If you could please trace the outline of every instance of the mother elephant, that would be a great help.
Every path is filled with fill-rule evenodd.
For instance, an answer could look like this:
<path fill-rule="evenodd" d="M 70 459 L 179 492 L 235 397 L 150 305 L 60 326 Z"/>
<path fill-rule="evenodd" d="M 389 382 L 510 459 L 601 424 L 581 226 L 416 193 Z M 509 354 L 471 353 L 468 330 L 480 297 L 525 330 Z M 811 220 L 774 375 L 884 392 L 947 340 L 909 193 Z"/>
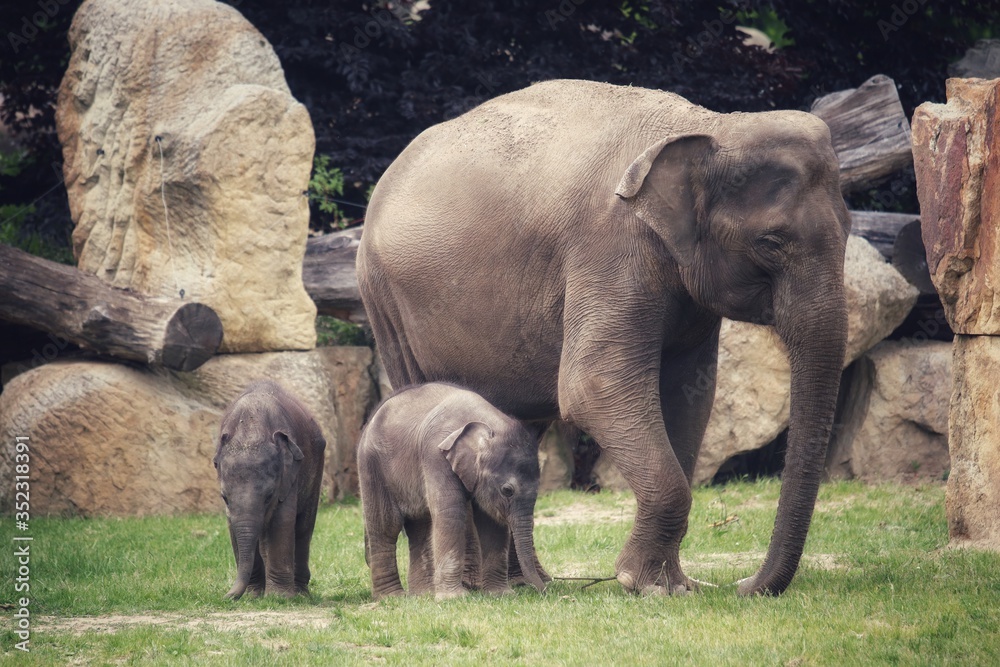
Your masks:
<path fill-rule="evenodd" d="M 679 551 L 691 504 L 690 481 L 714 398 L 714 391 L 684 391 L 714 376 L 721 317 L 773 325 L 788 349 L 791 366 L 791 411 L 785 469 L 776 522 L 767 557 L 756 574 L 740 583 L 741 594 L 780 593 L 788 586 L 799 564 L 816 497 L 838 389 L 847 336 L 842 266 L 850 222 L 839 188 L 838 165 L 827 126 L 815 116 L 796 111 L 718 115 L 667 92 L 559 79 L 502 96 L 420 134 L 388 169 L 373 192 L 357 262 L 360 289 L 392 385 L 445 379 L 469 387 L 506 412 L 541 423 L 557 417 L 574 422 L 600 443 L 634 490 L 638 505 L 635 526 L 616 562 L 617 580 L 629 590 L 671 594 L 694 588 L 680 568 Z"/>

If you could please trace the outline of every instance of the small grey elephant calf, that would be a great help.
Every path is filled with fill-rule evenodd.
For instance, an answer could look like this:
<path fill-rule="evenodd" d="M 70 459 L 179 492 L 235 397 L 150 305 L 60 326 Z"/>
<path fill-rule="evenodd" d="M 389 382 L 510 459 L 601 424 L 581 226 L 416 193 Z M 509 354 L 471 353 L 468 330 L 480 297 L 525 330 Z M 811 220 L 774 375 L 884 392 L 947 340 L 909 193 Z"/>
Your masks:
<path fill-rule="evenodd" d="M 403 388 L 387 400 L 372 417 L 362 435 L 358 449 L 358 467 L 366 535 L 366 557 L 371 570 L 373 598 L 404 594 L 395 557 L 398 536 L 404 529 L 409 542 L 410 562 L 408 581 L 410 594 L 433 593 L 438 600 L 465 594 L 462 582 L 468 548 L 474 548 L 469 536 L 477 533 L 481 559 L 482 590 L 492 593 L 509 593 L 508 556 L 511 535 L 525 581 L 541 592 L 545 588 L 534 561 L 533 514 L 539 481 L 537 442 L 519 421 L 505 415 L 476 393 L 443 382 Z M 475 530 L 468 523 L 470 502 Z"/>
<path fill-rule="evenodd" d="M 308 566 L 309 550 L 320 496 L 326 443 L 320 428 L 307 409 L 297 398 L 273 381 L 259 381 L 252 384 L 236 399 L 223 415 L 214 461 L 226 510 L 232 546 L 238 569 L 237 579 L 225 597 L 237 599 L 247 591 L 253 595 L 274 594 L 290 597 L 300 593 L 307 594 L 311 574 Z"/>

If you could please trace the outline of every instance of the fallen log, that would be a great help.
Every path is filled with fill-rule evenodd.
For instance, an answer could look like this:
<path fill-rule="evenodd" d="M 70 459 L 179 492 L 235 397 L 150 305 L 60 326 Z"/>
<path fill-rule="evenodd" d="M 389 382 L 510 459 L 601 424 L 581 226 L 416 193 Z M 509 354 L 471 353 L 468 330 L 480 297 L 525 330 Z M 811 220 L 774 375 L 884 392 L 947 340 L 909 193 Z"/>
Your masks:
<path fill-rule="evenodd" d="M 367 319 L 361 300 L 355 273 L 355 261 L 363 227 L 356 227 L 308 239 L 303 265 L 303 280 L 305 289 L 316 305 L 319 314 L 332 316 L 359 324 L 367 323 Z"/>
<path fill-rule="evenodd" d="M 53 334 L 99 353 L 182 371 L 190 371 L 199 367 L 217 351 L 223 336 L 222 324 L 214 310 L 205 305 L 166 297 L 151 297 L 112 287 L 96 277 L 72 267 L 45 260 L 12 247 L 0 244 L 0 319 L 24 325 Z"/>
<path fill-rule="evenodd" d="M 833 146 L 840 164 L 842 193 L 847 193 L 870 187 L 891 174 L 913 164 L 909 123 L 901 105 L 894 81 L 885 75 L 876 75 L 857 88 L 840 91 L 818 98 L 809 111 L 822 118 L 830 127 Z"/>
<path fill-rule="evenodd" d="M 894 213 L 874 211 L 850 211 L 852 222 L 851 234 L 864 238 L 883 254 L 886 259 L 892 260 L 894 246 L 901 231 L 906 225 L 919 220 L 919 214 Z"/>

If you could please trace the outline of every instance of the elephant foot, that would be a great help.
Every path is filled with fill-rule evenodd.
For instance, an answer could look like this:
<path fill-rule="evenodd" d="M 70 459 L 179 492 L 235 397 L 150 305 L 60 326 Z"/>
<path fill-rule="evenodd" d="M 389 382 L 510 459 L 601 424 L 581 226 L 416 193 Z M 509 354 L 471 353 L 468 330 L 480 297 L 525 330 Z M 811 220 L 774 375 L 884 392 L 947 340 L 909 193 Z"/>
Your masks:
<path fill-rule="evenodd" d="M 376 602 L 385 598 L 392 597 L 401 597 L 407 595 L 407 592 L 400 588 L 398 589 L 394 589 L 382 592 L 373 591 L 373 600 Z"/>
<path fill-rule="evenodd" d="M 456 589 L 440 590 L 435 593 L 435 600 L 440 601 L 462 597 L 468 594 L 465 588 L 460 587 Z"/>
<path fill-rule="evenodd" d="M 504 584 L 498 584 L 500 585 L 485 586 L 482 588 L 482 592 L 492 596 L 501 596 L 514 594 L 514 590 L 510 585 Z"/>
<path fill-rule="evenodd" d="M 679 562 L 671 564 L 666 561 L 647 561 L 637 558 L 629 558 L 623 555 L 619 557 L 619 562 L 616 566 L 616 580 L 627 590 L 644 596 L 655 595 L 670 595 L 679 596 L 698 591 L 700 582 L 684 575 L 680 568 Z"/>

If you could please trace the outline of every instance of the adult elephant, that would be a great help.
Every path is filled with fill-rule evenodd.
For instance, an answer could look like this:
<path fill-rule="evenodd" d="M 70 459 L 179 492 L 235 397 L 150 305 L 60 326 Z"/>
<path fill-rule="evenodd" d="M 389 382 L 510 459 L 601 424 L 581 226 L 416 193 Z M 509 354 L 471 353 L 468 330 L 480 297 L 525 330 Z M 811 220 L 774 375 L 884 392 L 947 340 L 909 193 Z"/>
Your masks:
<path fill-rule="evenodd" d="M 838 390 L 846 339 L 843 262 L 850 221 L 840 192 L 838 165 L 827 126 L 815 116 L 795 111 L 717 114 L 667 92 L 559 79 L 502 96 L 420 134 L 388 169 L 373 192 L 356 264 L 361 292 L 388 375 L 394 386 L 445 379 L 469 387 L 509 414 L 542 422 L 558 417 L 575 423 L 599 442 L 634 490 L 638 506 L 634 528 L 616 562 L 617 579 L 625 588 L 646 593 L 681 593 L 695 586 L 680 570 L 679 551 L 691 504 L 690 481 L 714 398 L 714 382 L 709 391 L 685 391 L 714 377 L 721 317 L 773 325 L 788 350 L 791 366 L 791 411 L 785 469 L 776 522 L 766 560 L 756 574 L 740 583 L 739 592 L 778 594 L 788 586 L 798 566 L 816 498 Z"/>

